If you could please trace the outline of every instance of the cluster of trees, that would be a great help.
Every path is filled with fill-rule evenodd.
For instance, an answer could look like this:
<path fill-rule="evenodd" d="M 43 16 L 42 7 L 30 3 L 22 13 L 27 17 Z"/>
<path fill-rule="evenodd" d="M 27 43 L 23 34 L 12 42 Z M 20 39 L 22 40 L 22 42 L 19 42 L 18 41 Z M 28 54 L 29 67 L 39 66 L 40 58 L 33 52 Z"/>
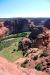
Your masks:
<path fill-rule="evenodd" d="M 4 47 L 5 48 L 9 47 L 12 43 L 16 42 L 16 39 L 12 40 L 8 40 L 0 41 L 0 49 L 1 51 Z"/>

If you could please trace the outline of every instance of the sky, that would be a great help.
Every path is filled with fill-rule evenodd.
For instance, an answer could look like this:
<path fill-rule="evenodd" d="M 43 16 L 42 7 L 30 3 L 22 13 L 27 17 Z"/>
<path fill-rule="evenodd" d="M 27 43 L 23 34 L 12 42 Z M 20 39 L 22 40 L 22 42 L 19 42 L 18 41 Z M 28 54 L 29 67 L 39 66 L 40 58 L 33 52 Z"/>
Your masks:
<path fill-rule="evenodd" d="M 0 18 L 7 18 L 20 17 L 50 17 L 50 0 L 0 0 Z"/>

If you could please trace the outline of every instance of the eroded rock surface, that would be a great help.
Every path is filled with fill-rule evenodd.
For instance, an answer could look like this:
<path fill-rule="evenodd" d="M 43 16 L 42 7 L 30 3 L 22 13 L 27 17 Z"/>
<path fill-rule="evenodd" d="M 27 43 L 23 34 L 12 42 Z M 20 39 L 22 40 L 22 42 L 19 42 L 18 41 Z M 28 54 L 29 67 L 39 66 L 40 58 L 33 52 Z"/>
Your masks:
<path fill-rule="evenodd" d="M 0 23 L 0 38 L 2 38 L 6 36 L 8 33 L 9 35 L 9 29 L 5 27 L 3 23 L 1 21 Z"/>

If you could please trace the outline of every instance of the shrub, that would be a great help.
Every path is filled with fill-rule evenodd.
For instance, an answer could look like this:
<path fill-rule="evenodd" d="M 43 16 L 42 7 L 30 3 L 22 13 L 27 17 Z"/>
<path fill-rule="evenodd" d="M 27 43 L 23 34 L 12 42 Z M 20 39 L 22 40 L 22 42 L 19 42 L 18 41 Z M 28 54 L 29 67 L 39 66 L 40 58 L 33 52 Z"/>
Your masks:
<path fill-rule="evenodd" d="M 20 67 L 24 67 L 25 69 L 26 65 L 24 63 L 20 65 L 22 66 Z"/>
<path fill-rule="evenodd" d="M 43 57 L 43 54 L 41 54 L 40 57 Z"/>
<path fill-rule="evenodd" d="M 44 57 L 48 56 L 48 52 L 46 51 L 47 52 L 43 52 L 43 56 L 46 56 Z"/>
<path fill-rule="evenodd" d="M 46 62 L 48 62 L 48 59 L 45 59 Z"/>
<path fill-rule="evenodd" d="M 27 34 L 28 33 L 22 32 L 21 35 L 21 37 L 25 37 Z"/>
<path fill-rule="evenodd" d="M 34 51 L 33 49 L 33 53 L 36 53 L 35 49 Z"/>
<path fill-rule="evenodd" d="M 35 56 L 31 59 L 36 60 L 38 59 L 38 55 Z"/>
<path fill-rule="evenodd" d="M 36 63 L 35 69 L 39 70 L 40 72 L 42 69 L 42 64 L 38 63 L 37 65 Z"/>
<path fill-rule="evenodd" d="M 27 58 L 24 63 L 25 64 L 29 63 L 28 62 Z"/>
<path fill-rule="evenodd" d="M 25 68 L 27 63 L 28 63 L 28 62 L 27 58 L 23 64 L 20 64 L 22 65 L 20 66 Z"/>
<path fill-rule="evenodd" d="M 42 57 L 44 56 L 44 57 L 48 56 L 48 52 L 46 52 L 48 51 L 44 52 L 39 56 Z"/>
<path fill-rule="evenodd" d="M 23 47 L 21 41 L 20 41 L 18 45 L 18 50 L 23 50 Z"/>
<path fill-rule="evenodd" d="M 16 49 L 13 49 L 13 51 L 16 51 Z"/>

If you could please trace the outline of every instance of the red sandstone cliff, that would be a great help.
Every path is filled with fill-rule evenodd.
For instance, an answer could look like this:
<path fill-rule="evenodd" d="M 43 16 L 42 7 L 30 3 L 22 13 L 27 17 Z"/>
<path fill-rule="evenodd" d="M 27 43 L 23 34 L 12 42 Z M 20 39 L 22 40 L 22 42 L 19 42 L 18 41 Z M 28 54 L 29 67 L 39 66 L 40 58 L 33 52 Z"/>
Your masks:
<path fill-rule="evenodd" d="M 0 22 L 0 38 L 4 37 L 9 33 L 9 29 L 4 26 L 3 22 Z"/>

